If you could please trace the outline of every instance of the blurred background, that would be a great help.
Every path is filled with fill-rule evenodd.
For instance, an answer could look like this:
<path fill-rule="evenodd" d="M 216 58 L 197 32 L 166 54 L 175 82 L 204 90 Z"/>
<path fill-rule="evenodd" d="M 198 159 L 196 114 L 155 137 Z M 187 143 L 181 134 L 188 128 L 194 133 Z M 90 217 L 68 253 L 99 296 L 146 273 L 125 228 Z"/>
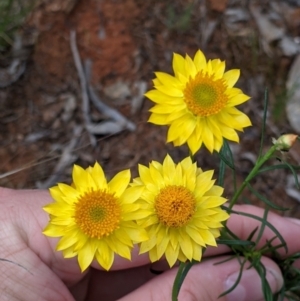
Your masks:
<path fill-rule="evenodd" d="M 241 144 L 229 143 L 235 157 L 237 182 L 241 183 L 255 163 L 259 149 L 265 94 L 267 89 L 269 102 L 264 150 L 272 145 L 272 137 L 278 137 L 284 133 L 300 133 L 300 1 L 294 0 L 153 0 L 0 0 L 0 186 L 15 188 L 48 188 L 58 182 L 70 183 L 73 163 L 86 167 L 97 160 L 103 167 L 109 179 L 118 171 L 131 168 L 133 176 L 137 176 L 137 163 L 147 164 L 152 160 L 162 160 L 168 152 L 177 162 L 189 154 L 186 145 L 175 149 L 172 144 L 166 144 L 167 128 L 147 123 L 149 116 L 148 109 L 153 105 L 142 95 L 151 88 L 155 70 L 172 73 L 171 63 L 173 52 L 193 56 L 198 49 L 202 50 L 209 59 L 218 58 L 226 61 L 227 70 L 237 68 L 241 70 L 241 76 L 237 85 L 252 99 L 239 108 L 249 115 L 254 125 L 240 134 Z M 275 203 L 291 209 L 282 214 L 300 217 L 300 191 L 295 187 L 291 172 L 287 170 L 276 170 L 263 174 L 253 180 L 253 186 L 262 194 Z M 210 154 L 202 148 L 195 158 L 203 169 L 217 169 L 214 176 L 218 175 L 218 156 Z M 268 165 L 278 164 L 281 159 L 298 166 L 300 162 L 300 142 L 297 142 L 288 154 L 279 153 Z M 227 171 L 225 183 L 225 196 L 230 198 L 233 190 L 231 171 Z M 240 201 L 261 204 L 254 195 L 246 191 Z"/>

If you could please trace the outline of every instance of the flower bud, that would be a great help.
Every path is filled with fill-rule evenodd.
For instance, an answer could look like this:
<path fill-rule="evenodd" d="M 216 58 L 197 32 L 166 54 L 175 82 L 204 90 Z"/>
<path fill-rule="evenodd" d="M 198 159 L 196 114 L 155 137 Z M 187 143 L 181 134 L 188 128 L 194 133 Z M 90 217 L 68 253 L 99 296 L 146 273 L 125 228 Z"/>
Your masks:
<path fill-rule="evenodd" d="M 281 136 L 277 139 L 277 140 L 273 138 L 273 144 L 277 146 L 277 149 L 281 151 L 285 151 L 287 152 L 293 145 L 298 137 L 298 135 L 292 134 L 285 134 Z"/>

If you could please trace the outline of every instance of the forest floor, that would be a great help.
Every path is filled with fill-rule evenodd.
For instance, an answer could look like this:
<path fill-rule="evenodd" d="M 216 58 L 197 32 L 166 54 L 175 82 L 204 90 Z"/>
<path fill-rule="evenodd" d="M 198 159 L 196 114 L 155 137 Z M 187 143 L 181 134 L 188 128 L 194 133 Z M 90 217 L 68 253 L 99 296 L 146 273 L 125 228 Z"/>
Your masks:
<path fill-rule="evenodd" d="M 168 152 L 176 162 L 188 155 L 187 146 L 176 148 L 166 142 L 167 128 L 148 123 L 149 109 L 153 104 L 142 95 L 151 88 L 155 70 L 172 73 L 171 62 L 173 52 L 193 56 L 200 48 L 209 59 L 218 58 L 226 61 L 226 69 L 241 69 L 241 77 L 237 85 L 247 94 L 251 96 L 251 100 L 240 107 L 250 118 L 254 125 L 240 134 L 240 144 L 230 143 L 235 160 L 237 183 L 241 183 L 252 168 L 258 154 L 262 126 L 265 91 L 269 92 L 269 102 L 264 151 L 272 145 L 272 138 L 288 132 L 294 132 L 289 123 L 285 109 L 287 100 L 286 83 L 288 74 L 297 53 L 289 53 L 282 45 L 283 36 L 267 37 L 257 21 L 258 12 L 261 19 L 267 20 L 279 30 L 284 28 L 284 35 L 296 41 L 300 34 L 300 8 L 292 1 L 252 1 L 252 7 L 247 6 L 249 1 L 204 0 L 192 1 L 94 0 L 42 1 L 32 12 L 22 29 L 23 40 L 27 41 L 24 46 L 29 52 L 24 73 L 19 80 L 0 90 L 0 186 L 16 188 L 46 188 L 58 182 L 70 182 L 73 163 L 86 167 L 96 161 L 100 162 L 109 178 L 119 171 L 130 167 L 133 176 L 137 176 L 137 164 L 147 164 L 153 160 L 161 161 Z M 91 84 L 102 102 L 124 116 L 131 126 L 114 135 L 114 122 L 90 103 L 88 119 L 96 125 L 106 125 L 91 132 L 86 129 L 86 113 L 82 108 L 82 91 L 70 44 L 72 31 L 76 32 L 76 42 L 82 62 L 91 61 Z M 291 208 L 283 214 L 300 217 L 299 192 L 290 193 L 290 170 L 276 170 L 261 175 L 253 181 L 253 185 L 258 191 L 276 204 Z M 214 176 L 218 176 L 218 156 L 210 153 L 203 148 L 196 155 L 197 163 L 204 169 L 217 169 Z M 294 165 L 300 165 L 300 143 L 296 143 L 292 151 L 282 158 L 280 152 L 276 155 Z M 225 196 L 230 198 L 233 190 L 231 171 L 227 171 L 225 183 Z M 261 203 L 254 195 L 246 191 L 241 201 L 247 200 L 254 204 Z M 278 159 L 274 158 L 269 165 L 278 163 Z"/>

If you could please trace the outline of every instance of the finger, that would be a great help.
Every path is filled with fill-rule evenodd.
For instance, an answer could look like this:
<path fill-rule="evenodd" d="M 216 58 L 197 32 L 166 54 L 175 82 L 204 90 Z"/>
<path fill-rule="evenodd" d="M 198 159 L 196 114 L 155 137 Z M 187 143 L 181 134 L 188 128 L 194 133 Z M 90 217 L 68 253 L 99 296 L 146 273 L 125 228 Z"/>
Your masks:
<path fill-rule="evenodd" d="M 222 301 L 259 301 L 264 299 L 260 278 L 256 271 L 252 268 L 244 270 L 240 281 L 238 285 L 232 292 L 225 296 L 218 298 L 222 293 L 233 286 L 239 274 L 240 264 L 237 260 L 232 260 L 216 265 L 214 265 L 227 257 L 221 257 L 207 260 L 193 266 L 187 275 L 184 281 L 179 294 L 179 300 L 192 301 L 213 301 L 217 300 Z M 172 289 L 174 280 L 178 269 L 175 268 L 155 278 L 133 292 L 120 299 L 120 301 L 137 301 L 141 300 L 146 301 L 150 300 L 163 301 L 171 300 Z M 277 265 L 269 258 L 263 257 L 262 261 L 266 269 L 267 273 L 266 277 L 273 293 L 278 292 L 283 283 L 282 275 Z"/>
<path fill-rule="evenodd" d="M 284 257 L 300 252 L 300 240 L 295 240 L 295 235 L 296 233 L 300 234 L 300 221 L 298 220 L 280 216 L 272 212 L 268 212 L 267 221 L 274 226 L 284 239 L 288 249 L 287 253 L 283 247 L 276 250 Z M 250 234 L 256 227 L 261 228 L 261 222 L 255 219 L 237 214 L 231 214 L 229 219 L 227 225 L 232 232 L 242 240 L 246 240 Z M 261 217 L 264 215 L 264 209 L 250 205 L 234 205 L 234 211 L 239 211 Z M 257 249 L 263 246 L 268 241 L 277 236 L 267 225 L 257 245 Z M 222 254 L 228 252 L 230 248 L 221 245 L 216 248 L 208 248 L 204 256 L 209 256 Z M 281 243 L 278 237 L 271 243 L 274 246 Z M 251 241 L 255 241 L 259 231 L 257 231 Z"/>
<path fill-rule="evenodd" d="M 45 236 L 42 232 L 48 221 L 48 215 L 41 209 L 44 205 L 51 202 L 52 200 L 48 192 L 40 190 L 16 190 L 0 188 L 0 203 L 1 207 L 0 214 L 0 235 L 1 245 L 4 251 L 0 253 L 0 257 L 12 260 L 19 263 L 19 258 L 26 258 L 27 253 L 17 258 L 15 254 L 25 250 L 33 254 L 36 254 L 36 258 L 43 264 L 48 267 L 61 279 L 68 285 L 76 283 L 82 279 L 84 275 L 80 271 L 76 258 L 68 259 L 64 259 L 61 252 L 56 252 L 55 247 L 57 243 L 57 239 L 52 239 Z M 31 264 L 31 258 L 27 263 Z M 30 264 L 27 269 L 31 268 Z M 35 264 L 39 263 L 35 260 Z"/>
<path fill-rule="evenodd" d="M 71 284 L 79 281 L 82 277 L 76 258 L 68 259 L 63 259 L 61 252 L 54 252 L 58 239 L 49 238 L 44 236 L 41 232 L 48 221 L 48 215 L 40 208 L 53 201 L 47 191 L 33 190 L 18 191 L 14 190 L 0 188 L 0 196 L 5 199 L 15 200 L 15 204 L 10 204 L 15 210 L 19 210 L 16 221 L 26 234 L 30 248 L 40 256 L 44 262 L 48 265 L 65 281 Z M 288 244 L 289 255 L 300 251 L 300 241 L 294 239 L 294 233 L 300 232 L 300 226 L 287 218 L 284 218 L 270 212 L 268 216 L 268 221 L 274 225 L 282 235 Z M 235 214 L 231 214 L 228 224 L 229 228 L 241 239 L 246 239 L 253 230 L 256 227 L 261 225 L 259 221 L 246 217 Z M 132 252 L 132 261 L 116 256 L 112 269 L 122 269 L 144 265 L 149 263 L 149 258 L 147 254 L 140 255 L 137 245 Z M 263 216 L 264 210 L 254 206 L 244 205 L 235 205 L 234 211 L 241 211 L 259 216 Z M 208 248 L 204 255 L 207 256 L 223 254 L 229 251 L 228 247 L 221 245 L 216 248 Z M 267 226 L 260 241 L 259 246 L 274 237 L 274 233 Z M 28 224 L 28 216 L 34 216 L 37 225 L 32 221 Z M 93 266 L 97 268 L 101 267 L 94 261 Z M 285 251 L 281 247 L 280 253 L 284 255 Z M 48 246 L 47 250 L 44 246 Z M 27 213 L 28 209 L 31 212 Z M 72 273 L 69 272 L 71 268 Z"/>
<path fill-rule="evenodd" d="M 18 300 L 29 301 L 35 300 L 46 301 L 74 301 L 74 299 L 67 288 L 59 278 L 40 259 L 35 253 L 30 250 L 26 244 L 19 240 L 18 233 L 15 233 L 14 230 L 9 228 L 9 224 L 5 227 L 1 227 L 1 238 L 0 255 L 1 259 L 0 264 L 0 284 L 1 300 L 20 301 Z"/>
<path fill-rule="evenodd" d="M 71 290 L 77 301 L 86 300 L 97 300 L 114 301 L 131 292 L 159 274 L 161 274 L 165 271 L 170 269 L 166 260 L 161 260 L 152 264 L 142 265 L 142 266 L 124 270 L 118 270 L 108 272 L 97 269 L 90 269 L 89 278 L 88 280 L 85 276 L 84 282 L 88 282 L 88 291 L 84 298 L 80 297 L 80 293 L 82 296 L 82 286 L 81 288 L 77 285 L 75 291 L 72 287 Z"/>
<path fill-rule="evenodd" d="M 34 263 L 33 258 L 27 254 L 23 254 L 26 259 L 24 266 L 27 270 L 23 269 L 19 266 L 12 267 L 12 266 L 1 267 L 0 271 L 4 279 L 1 278 L 0 286 L 1 296 L 1 300 L 18 301 L 22 300 L 27 301 L 37 300 L 42 301 L 74 301 L 74 298 L 67 288 L 63 283 L 46 265 L 42 264 L 39 259 L 34 261 L 39 263 L 35 266 L 28 264 L 28 260 Z M 36 254 L 30 254 L 35 258 Z"/>
<path fill-rule="evenodd" d="M 287 244 L 288 254 L 282 246 L 278 251 L 283 257 L 299 252 L 300 252 L 300 240 L 295 240 L 295 233 L 300 233 L 300 221 L 298 220 L 280 216 L 272 212 L 269 212 L 267 220 L 275 227 L 282 236 Z M 232 232 L 242 240 L 246 240 L 252 231 L 257 227 L 261 227 L 261 222 L 255 219 L 237 214 L 231 214 L 229 219 L 227 225 Z M 138 266 L 149 263 L 149 259 L 148 254 L 139 255 L 139 249 L 136 245 L 132 252 L 132 260 L 129 261 L 116 255 L 112 270 L 116 270 Z M 255 206 L 247 205 L 237 205 L 232 209 L 260 217 L 264 216 L 264 209 Z M 229 252 L 230 248 L 224 245 L 219 245 L 216 247 L 208 247 L 204 254 L 204 257 L 225 254 Z M 263 246 L 267 240 L 271 240 L 276 235 L 269 227 L 265 227 L 263 234 L 257 245 L 257 249 Z M 277 237 L 272 243 L 273 246 L 281 243 Z M 92 265 L 96 268 L 101 268 L 95 261 Z M 257 233 L 252 239 L 253 241 L 257 238 Z"/>
<path fill-rule="evenodd" d="M 89 285 L 89 291 L 86 300 L 97 300 L 114 301 L 131 292 L 137 288 L 144 284 L 156 276 L 156 275 L 151 272 L 150 264 L 125 270 L 113 271 L 108 272 L 94 269 L 91 270 L 91 277 Z"/>

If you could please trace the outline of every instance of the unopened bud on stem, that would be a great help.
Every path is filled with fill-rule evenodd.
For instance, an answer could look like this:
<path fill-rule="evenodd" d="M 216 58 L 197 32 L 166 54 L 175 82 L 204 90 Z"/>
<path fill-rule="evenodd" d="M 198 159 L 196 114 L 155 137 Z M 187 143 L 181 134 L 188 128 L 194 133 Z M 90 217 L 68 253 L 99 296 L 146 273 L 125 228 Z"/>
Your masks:
<path fill-rule="evenodd" d="M 273 144 L 276 145 L 278 150 L 283 151 L 289 151 L 289 150 L 293 145 L 297 139 L 298 137 L 298 135 L 292 134 L 285 134 L 281 136 L 276 140 L 277 139 L 273 138 Z"/>

